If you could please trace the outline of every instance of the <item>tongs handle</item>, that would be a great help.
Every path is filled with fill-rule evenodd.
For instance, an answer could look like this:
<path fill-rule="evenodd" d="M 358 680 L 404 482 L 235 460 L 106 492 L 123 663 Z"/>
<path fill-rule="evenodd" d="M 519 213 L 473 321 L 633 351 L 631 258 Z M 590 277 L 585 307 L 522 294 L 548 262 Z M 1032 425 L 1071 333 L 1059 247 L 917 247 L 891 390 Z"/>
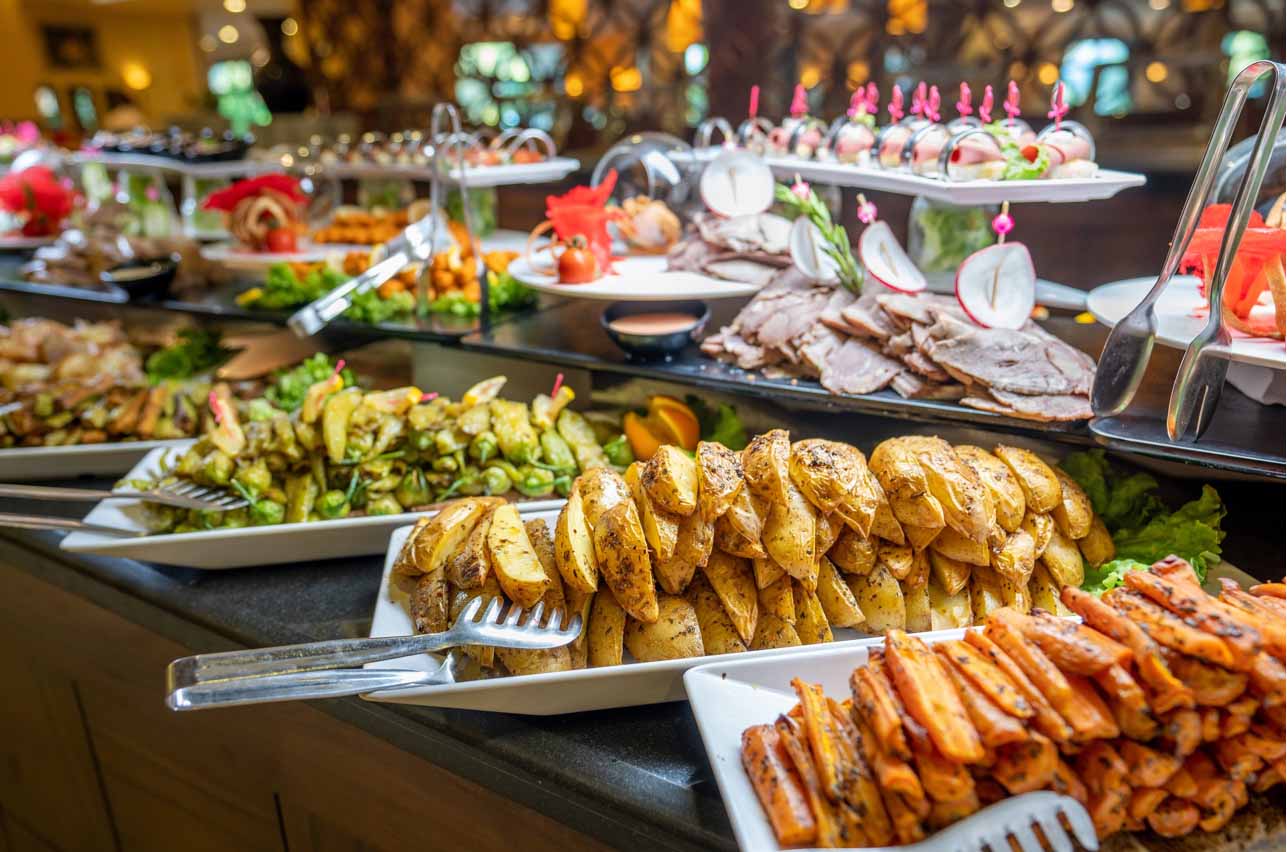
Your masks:
<path fill-rule="evenodd" d="M 81 531 L 128 537 L 138 537 L 146 535 L 145 531 L 113 527 L 89 523 L 81 520 L 66 518 L 8 513 L 0 513 L 0 527 L 21 529 L 67 531 Z"/>
<path fill-rule="evenodd" d="M 401 247 L 393 248 L 388 256 L 361 274 L 347 281 L 298 311 L 288 319 L 288 325 L 298 336 L 305 337 L 314 335 L 351 306 L 353 297 L 379 286 L 393 277 L 409 263 L 405 237 L 399 237 L 390 247 L 401 241 Z"/>
<path fill-rule="evenodd" d="M 188 711 L 217 707 L 352 696 L 385 689 L 450 682 L 441 670 L 427 672 L 418 670 L 369 668 L 312 671 L 272 676 L 238 678 L 176 687 L 171 683 L 166 699 L 167 706 L 174 711 Z"/>
<path fill-rule="evenodd" d="M 99 501 L 117 496 L 115 492 L 98 489 L 79 488 L 0 483 L 0 497 L 12 497 L 25 499 L 70 502 Z"/>

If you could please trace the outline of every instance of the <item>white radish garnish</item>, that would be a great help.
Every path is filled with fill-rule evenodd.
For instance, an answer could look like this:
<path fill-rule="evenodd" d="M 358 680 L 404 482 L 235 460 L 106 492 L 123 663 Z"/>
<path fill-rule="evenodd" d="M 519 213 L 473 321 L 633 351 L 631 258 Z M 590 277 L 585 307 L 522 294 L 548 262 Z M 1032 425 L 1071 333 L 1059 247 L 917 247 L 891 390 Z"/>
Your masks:
<path fill-rule="evenodd" d="M 797 269 L 812 281 L 827 284 L 839 282 L 839 265 L 834 258 L 824 250 L 825 240 L 820 230 L 806 217 L 802 216 L 794 221 L 789 239 L 790 255 Z"/>
<path fill-rule="evenodd" d="M 1029 318 L 1035 305 L 1036 275 L 1030 253 L 1023 243 L 1007 242 L 987 247 L 972 254 L 963 261 L 957 272 L 955 289 L 957 298 L 963 309 L 975 323 L 988 328 L 1020 329 Z"/>
<path fill-rule="evenodd" d="M 898 292 L 911 293 L 923 291 L 927 286 L 926 278 L 906 253 L 887 224 L 881 220 L 866 227 L 859 240 L 859 256 L 869 275 L 882 284 Z"/>
<path fill-rule="evenodd" d="M 744 151 L 725 152 L 708 164 L 702 174 L 699 189 L 702 200 L 713 213 L 729 218 L 745 215 L 754 215 L 768 210 L 774 200 L 774 179 L 771 171 L 759 157 Z"/>

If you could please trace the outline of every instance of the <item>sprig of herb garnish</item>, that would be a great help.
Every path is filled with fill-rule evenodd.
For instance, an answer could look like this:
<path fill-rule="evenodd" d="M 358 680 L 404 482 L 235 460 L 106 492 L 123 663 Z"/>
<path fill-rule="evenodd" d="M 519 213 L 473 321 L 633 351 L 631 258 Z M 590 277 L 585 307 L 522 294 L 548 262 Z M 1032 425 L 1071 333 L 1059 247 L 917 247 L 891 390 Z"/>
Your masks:
<path fill-rule="evenodd" d="M 822 250 L 837 263 L 840 283 L 847 289 L 856 294 L 861 294 L 864 278 L 864 271 L 853 256 L 847 232 L 841 224 L 834 222 L 827 207 L 807 183 L 798 179 L 791 187 L 781 183 L 775 186 L 775 198 L 787 211 L 790 218 L 795 219 L 804 216 L 818 229 L 824 240 Z"/>

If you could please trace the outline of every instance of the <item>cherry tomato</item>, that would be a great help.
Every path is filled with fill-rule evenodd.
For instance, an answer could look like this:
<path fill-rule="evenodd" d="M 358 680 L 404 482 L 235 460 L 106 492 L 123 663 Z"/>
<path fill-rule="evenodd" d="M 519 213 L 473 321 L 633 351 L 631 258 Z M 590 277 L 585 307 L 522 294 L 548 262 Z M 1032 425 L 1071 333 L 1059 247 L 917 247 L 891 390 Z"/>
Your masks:
<path fill-rule="evenodd" d="M 298 252 L 297 236 L 294 230 L 286 227 L 277 227 L 268 231 L 265 240 L 265 245 L 268 252 L 285 254 Z"/>
<path fill-rule="evenodd" d="M 584 238 L 578 235 L 569 240 L 558 260 L 559 282 L 569 284 L 589 283 L 600 277 L 599 264 L 594 254 L 588 247 Z"/>

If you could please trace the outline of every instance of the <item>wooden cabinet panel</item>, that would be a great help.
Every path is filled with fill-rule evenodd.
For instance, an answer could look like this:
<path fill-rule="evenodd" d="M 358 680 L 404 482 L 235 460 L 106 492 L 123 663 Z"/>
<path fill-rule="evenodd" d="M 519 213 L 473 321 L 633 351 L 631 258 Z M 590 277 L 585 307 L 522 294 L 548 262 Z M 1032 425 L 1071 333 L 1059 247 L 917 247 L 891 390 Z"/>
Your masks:
<path fill-rule="evenodd" d="M 0 849 L 4 852 L 60 852 L 55 847 L 51 845 L 9 814 L 0 814 Z"/>

